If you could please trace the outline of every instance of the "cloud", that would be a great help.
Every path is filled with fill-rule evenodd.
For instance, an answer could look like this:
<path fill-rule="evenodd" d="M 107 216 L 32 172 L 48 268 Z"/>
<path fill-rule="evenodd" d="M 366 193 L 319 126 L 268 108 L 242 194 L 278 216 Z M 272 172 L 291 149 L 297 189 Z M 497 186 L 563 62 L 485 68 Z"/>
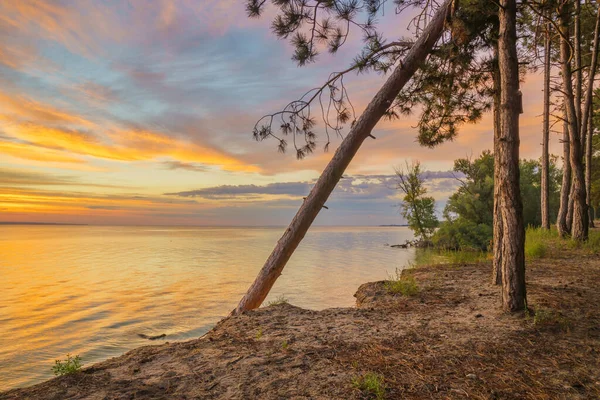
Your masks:
<path fill-rule="evenodd" d="M 205 172 L 209 171 L 208 166 L 191 163 L 186 163 L 178 161 L 166 161 L 162 163 L 166 169 L 171 170 L 181 169 L 190 171 L 199 172 Z"/>
<path fill-rule="evenodd" d="M 213 199 L 233 199 L 264 198 L 273 199 L 273 196 L 299 198 L 308 195 L 315 181 L 309 182 L 296 182 L 274 183 L 263 185 L 224 185 L 193 190 L 170 193 L 164 195 L 190 198 Z M 346 177 L 339 182 L 331 196 L 329 201 L 347 200 L 356 201 L 388 200 L 390 199 L 399 200 L 399 192 L 396 186 L 396 175 L 355 175 Z M 459 183 L 455 180 L 452 171 L 424 172 L 425 185 L 430 189 L 430 194 L 434 196 L 444 195 L 450 190 L 455 190 Z M 430 178 L 426 177 L 430 174 Z"/>
<path fill-rule="evenodd" d="M 292 182 L 290 183 L 274 183 L 262 186 L 256 185 L 225 185 L 202 189 L 172 193 L 166 193 L 164 195 L 184 197 L 198 197 L 208 199 L 233 198 L 242 197 L 246 197 L 250 195 L 275 195 L 298 196 L 307 195 L 311 186 L 308 182 Z"/>

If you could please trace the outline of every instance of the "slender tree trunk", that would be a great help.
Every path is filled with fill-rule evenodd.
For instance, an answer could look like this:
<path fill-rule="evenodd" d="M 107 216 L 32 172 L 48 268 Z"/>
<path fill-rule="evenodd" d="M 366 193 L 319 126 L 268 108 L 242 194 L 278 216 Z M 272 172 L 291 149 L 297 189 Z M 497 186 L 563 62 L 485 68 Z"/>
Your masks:
<path fill-rule="evenodd" d="M 568 40 L 568 30 L 570 17 L 568 7 L 569 1 L 565 0 L 561 5 L 560 10 L 561 48 L 561 58 L 563 81 L 563 89 L 569 126 L 570 150 L 570 160 L 572 172 L 572 187 L 571 196 L 573 200 L 573 208 L 571 232 L 572 238 L 578 241 L 582 241 L 587 240 L 588 234 L 588 226 L 589 218 L 587 210 L 585 187 L 584 173 L 582 161 L 582 155 L 581 138 L 579 130 L 579 123 L 574 102 L 572 86 L 572 78 L 570 62 L 571 50 Z"/>
<path fill-rule="evenodd" d="M 586 183 L 586 201 L 588 205 L 589 209 L 589 226 L 593 228 L 595 227 L 594 218 L 595 220 L 595 212 L 594 208 L 591 203 L 591 187 L 593 159 L 592 142 L 594 131 L 593 123 L 593 119 L 590 115 L 588 126 L 589 125 L 586 141 Z"/>
<path fill-rule="evenodd" d="M 498 60 L 498 44 L 495 42 L 494 49 L 493 75 L 493 86 L 494 90 L 493 95 L 494 141 L 494 199 L 493 208 L 494 212 L 493 217 L 493 264 L 492 283 L 498 285 L 502 285 L 502 240 L 503 236 L 502 215 L 500 211 L 500 195 L 498 183 L 500 179 L 500 162 L 498 158 L 500 153 L 499 147 L 501 144 L 501 122 L 500 118 L 501 112 L 501 81 Z"/>
<path fill-rule="evenodd" d="M 525 235 L 523 217 L 523 209 L 520 190 L 519 153 L 519 115 L 520 111 L 519 70 L 517 50 L 516 19 L 516 0 L 501 0 L 499 12 L 500 29 L 498 42 L 499 46 L 499 59 L 501 82 L 501 136 L 498 159 L 500 163 L 499 181 L 495 184 L 499 186 L 500 206 L 503 228 L 502 251 L 502 290 L 503 310 L 512 312 L 522 310 L 526 307 L 525 263 L 524 250 Z"/>
<path fill-rule="evenodd" d="M 593 215 L 593 211 L 590 206 L 591 204 L 591 183 L 592 149 L 592 99 L 594 83 L 597 67 L 597 62 L 599 46 L 600 26 L 600 6 L 597 11 L 596 22 L 594 33 L 593 47 L 591 64 L 588 76 L 588 85 L 585 98 L 583 122 L 584 129 L 582 135 L 582 146 L 585 142 L 585 178 L 586 200 L 586 204 L 590 207 L 589 212 L 589 225 L 594 227 Z"/>
<path fill-rule="evenodd" d="M 576 116 L 578 123 L 578 128 L 581 136 L 583 130 L 582 119 L 582 86 L 583 82 L 582 75 L 581 39 L 581 18 L 580 20 L 581 11 L 580 0 L 573 1 L 575 6 L 574 25 L 574 37 L 573 41 L 574 53 L 575 83 L 575 92 L 574 96 Z"/>
<path fill-rule="evenodd" d="M 450 15 L 452 0 L 446 0 L 406 56 L 371 101 L 361 116 L 336 151 L 333 157 L 323 172 L 258 274 L 255 280 L 239 303 L 233 314 L 259 307 L 264 300 L 289 259 L 301 241 L 333 190 L 347 167 L 365 139 L 370 135 L 373 128 L 392 104 L 394 99 L 420 66 L 424 63 L 426 58 L 444 30 L 446 20 Z"/>
<path fill-rule="evenodd" d="M 550 229 L 549 210 L 549 134 L 550 104 L 550 85 L 551 63 L 551 38 L 550 33 L 551 25 L 549 22 L 546 26 L 545 48 L 544 65 L 544 98 L 543 121 L 542 151 L 541 186 L 541 224 L 543 229 Z"/>
<path fill-rule="evenodd" d="M 566 113 L 564 113 L 563 128 L 563 136 L 562 140 L 563 144 L 563 170 L 561 187 L 559 211 L 557 217 L 557 229 L 561 237 L 564 237 L 570 234 L 570 228 L 567 221 L 569 205 L 569 201 L 571 188 L 571 173 L 569 128 Z"/>

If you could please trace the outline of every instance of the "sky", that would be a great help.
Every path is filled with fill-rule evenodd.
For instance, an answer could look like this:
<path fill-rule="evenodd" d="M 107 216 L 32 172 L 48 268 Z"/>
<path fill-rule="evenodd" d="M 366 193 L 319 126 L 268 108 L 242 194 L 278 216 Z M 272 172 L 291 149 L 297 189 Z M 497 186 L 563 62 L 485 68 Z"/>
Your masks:
<path fill-rule="evenodd" d="M 293 51 L 288 41 L 276 39 L 269 29 L 274 7 L 268 8 L 261 19 L 247 19 L 242 0 L 126 0 L 17 0 L 0 0 L 0 221 L 71 223 L 114 225 L 223 225 L 246 226 L 287 225 L 341 141 L 334 139 L 328 153 L 320 149 L 301 161 L 291 152 L 278 154 L 275 140 L 257 142 L 252 139 L 252 126 L 265 114 L 277 111 L 312 87 L 321 85 L 331 72 L 347 68 L 361 46 L 360 36 L 353 34 L 337 55 L 321 54 L 313 64 L 299 68 L 291 59 Z M 492 146 L 491 115 L 486 115 L 479 124 L 464 126 L 455 141 L 430 150 L 416 144 L 416 114 L 391 122 L 381 122 L 372 133 L 378 139 L 366 141 L 315 223 L 323 225 L 371 225 L 403 223 L 397 207 L 401 199 L 394 178 L 394 168 L 416 159 L 422 163 L 430 193 L 436 200 L 439 211 L 458 183 L 451 171 L 454 158 L 474 157 Z M 528 75 L 523 83 L 524 113 L 521 117 L 521 156 L 528 159 L 541 157 L 542 91 L 540 75 Z M 385 80 L 385 75 L 369 74 L 345 78 L 349 93 L 358 115 Z M 389 39 L 410 37 L 407 17 L 388 10 L 379 20 Z M 560 154 L 557 134 L 552 137 L 551 151 Z"/>

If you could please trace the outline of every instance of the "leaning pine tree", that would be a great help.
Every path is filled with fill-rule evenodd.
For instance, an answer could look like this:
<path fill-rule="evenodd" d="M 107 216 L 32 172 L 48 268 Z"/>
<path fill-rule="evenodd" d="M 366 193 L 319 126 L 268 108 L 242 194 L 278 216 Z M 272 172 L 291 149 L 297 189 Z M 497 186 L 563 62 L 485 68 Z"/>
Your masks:
<path fill-rule="evenodd" d="M 324 43 L 332 53 L 345 43 L 350 27 L 355 27 L 364 33 L 366 45 L 351 67 L 339 73 L 333 73 L 325 83 L 299 99 L 288 104 L 283 110 L 266 116 L 257 123 L 253 134 L 259 140 L 273 138 L 277 140 L 279 150 L 284 152 L 290 139 L 299 159 L 314 151 L 316 146 L 315 121 L 310 106 L 317 107 L 323 119 L 328 148 L 331 133 L 340 134 L 341 128 L 346 122 L 352 122 L 352 127 L 266 262 L 256 279 L 234 312 L 255 308 L 260 305 L 358 149 L 364 140 L 369 137 L 374 126 L 382 117 L 397 118 L 419 105 L 423 111 L 419 120 L 419 143 L 432 147 L 456 136 L 458 125 L 479 120 L 482 114 L 490 108 L 490 101 L 494 88 L 490 86 L 493 60 L 479 55 L 491 45 L 497 35 L 497 8 L 494 3 L 483 0 L 466 2 L 466 7 L 458 8 L 458 1 L 447 0 L 432 14 L 432 7 L 435 3 L 428 0 L 395 0 L 399 12 L 410 6 L 418 6 L 423 8 L 416 20 L 419 39 L 415 42 L 403 40 L 387 41 L 377 32 L 374 18 L 386 1 L 380 0 L 338 0 L 326 1 L 290 0 L 283 2 L 274 2 L 280 12 L 273 21 L 273 29 L 277 36 L 290 39 L 295 48 L 294 59 L 301 65 L 315 60 L 319 43 Z M 343 82 L 344 76 L 352 71 L 363 72 L 370 70 L 386 73 L 393 72 L 358 120 L 354 119 L 354 111 Z M 248 0 L 247 7 L 250 16 L 259 16 L 266 0 Z M 366 22 L 357 22 L 359 16 L 367 16 Z M 429 21 L 427 27 L 423 28 L 424 21 Z"/>

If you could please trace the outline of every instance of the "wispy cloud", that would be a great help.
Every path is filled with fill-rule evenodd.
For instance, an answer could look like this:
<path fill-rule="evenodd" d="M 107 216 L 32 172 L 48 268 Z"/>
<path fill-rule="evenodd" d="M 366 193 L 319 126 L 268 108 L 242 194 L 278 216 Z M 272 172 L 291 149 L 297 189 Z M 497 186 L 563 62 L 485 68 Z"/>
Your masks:
<path fill-rule="evenodd" d="M 205 172 L 210 171 L 208 167 L 204 165 L 191 163 L 187 163 L 179 161 L 166 161 L 162 163 L 166 169 L 171 170 L 175 170 L 179 169 L 197 172 Z"/>

